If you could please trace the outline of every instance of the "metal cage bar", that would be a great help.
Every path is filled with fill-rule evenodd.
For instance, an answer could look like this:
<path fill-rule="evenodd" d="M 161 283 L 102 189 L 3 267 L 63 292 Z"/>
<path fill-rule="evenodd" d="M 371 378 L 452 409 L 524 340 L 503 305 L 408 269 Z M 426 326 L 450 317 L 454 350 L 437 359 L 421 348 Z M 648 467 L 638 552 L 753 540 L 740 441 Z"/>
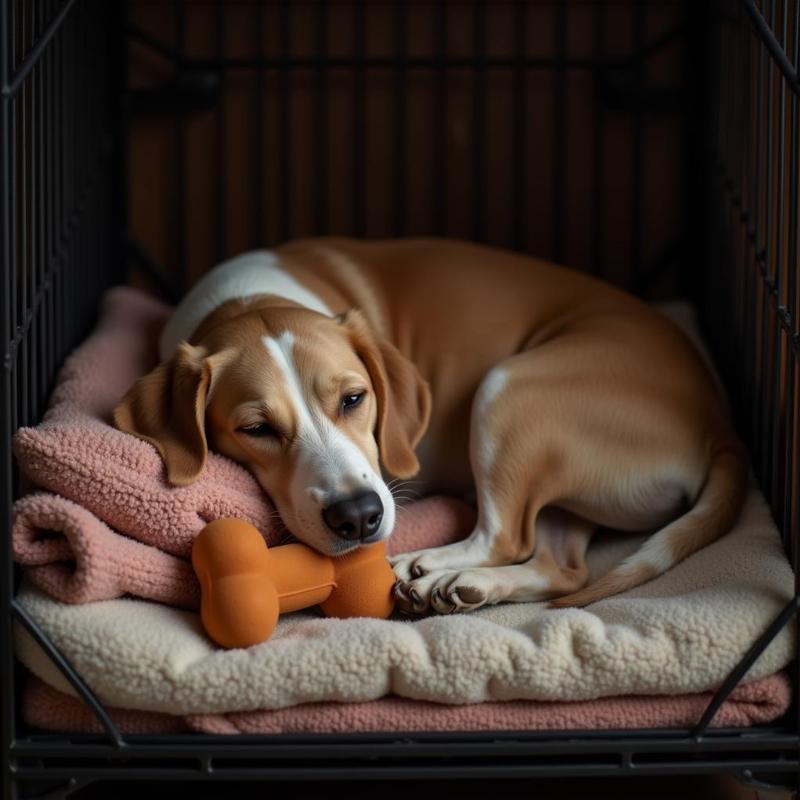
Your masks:
<path fill-rule="evenodd" d="M 3 1 L 0 6 L 0 250 L 3 280 L 0 326 L 3 341 L 2 394 L 0 514 L 4 531 L 0 556 L 0 688 L 2 763 L 2 797 L 17 797 L 10 752 L 18 740 L 19 710 L 16 703 L 22 678 L 13 657 L 13 620 L 18 614 L 13 598 L 18 577 L 13 561 L 9 532 L 12 499 L 17 491 L 17 472 L 11 456 L 11 436 L 17 427 L 38 422 L 64 357 L 90 331 L 102 291 L 122 274 L 122 265 L 112 263 L 112 210 L 117 209 L 117 226 L 122 201 L 112 193 L 112 160 L 123 155 L 113 128 L 119 93 L 108 66 L 115 64 L 109 39 L 116 29 L 111 6 L 96 0 L 27 0 L 20 2 Z"/>

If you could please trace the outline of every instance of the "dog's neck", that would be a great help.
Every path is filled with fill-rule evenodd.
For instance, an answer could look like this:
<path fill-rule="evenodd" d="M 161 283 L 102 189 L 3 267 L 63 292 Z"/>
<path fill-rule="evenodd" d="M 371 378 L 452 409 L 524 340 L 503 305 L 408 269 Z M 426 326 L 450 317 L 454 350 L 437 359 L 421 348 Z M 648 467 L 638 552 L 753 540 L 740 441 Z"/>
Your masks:
<path fill-rule="evenodd" d="M 253 312 L 279 308 L 302 308 L 306 309 L 309 307 L 300 303 L 278 295 L 266 294 L 259 294 L 248 297 L 238 298 L 226 301 L 208 314 L 200 323 L 192 334 L 189 340 L 191 344 L 196 344 L 208 336 L 211 331 L 223 324 L 244 314 Z"/>
<path fill-rule="evenodd" d="M 163 361 L 172 355 L 181 340 L 196 340 L 198 330 L 204 321 L 216 314 L 231 301 L 241 300 L 247 303 L 251 298 L 268 296 L 285 305 L 292 304 L 330 316 L 335 314 L 326 301 L 300 283 L 290 272 L 282 268 L 276 256 L 268 251 L 255 251 L 230 260 L 216 267 L 204 276 L 191 290 L 166 325 L 160 340 L 160 355 Z"/>

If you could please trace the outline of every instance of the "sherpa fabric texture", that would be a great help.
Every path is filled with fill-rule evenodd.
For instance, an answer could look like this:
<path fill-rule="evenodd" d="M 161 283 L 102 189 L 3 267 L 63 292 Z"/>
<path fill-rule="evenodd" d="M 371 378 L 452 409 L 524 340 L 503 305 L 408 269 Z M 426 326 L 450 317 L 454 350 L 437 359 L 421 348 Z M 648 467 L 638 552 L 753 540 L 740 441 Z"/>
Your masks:
<path fill-rule="evenodd" d="M 792 575 L 762 496 L 753 485 L 735 530 L 648 584 L 585 609 L 546 610 L 543 603 L 511 604 L 483 609 L 468 615 L 410 621 L 320 619 L 312 610 L 284 616 L 271 640 L 246 650 L 221 651 L 205 636 L 197 613 L 126 597 L 70 606 L 51 599 L 26 576 L 18 598 L 106 704 L 123 708 L 185 715 L 273 709 L 328 700 L 362 702 L 390 694 L 440 703 L 469 703 L 523 699 L 555 701 L 581 700 L 625 694 L 701 693 L 717 686 L 792 595 Z M 147 491 L 135 501 L 142 515 L 151 514 L 145 526 L 128 505 L 124 513 L 109 507 L 117 496 L 96 498 L 90 511 L 129 534 L 158 530 L 160 537 L 147 543 L 184 556 L 194 535 L 208 517 L 208 500 L 193 494 L 185 504 L 171 505 L 164 488 Z M 591 578 L 597 577 L 646 540 L 646 536 L 606 535 L 597 538 L 588 555 Z M 15 623 L 17 653 L 34 673 L 58 690 L 75 693 L 22 627 Z M 793 631 L 785 628 L 748 673 L 747 680 L 762 678 L 784 667 L 792 657 Z M 163 479 L 163 468 L 154 448 L 135 439 L 138 455 L 128 472 L 150 472 L 153 486 Z M 59 471 L 75 471 L 70 480 L 79 502 L 80 481 L 101 480 L 102 463 L 82 474 L 79 461 L 62 465 Z M 243 490 L 237 502 L 267 527 L 263 503 L 255 505 Z M 143 368 L 144 345 L 138 345 L 140 367 L 117 365 L 132 381 Z M 150 497 L 159 503 L 180 535 L 146 506 Z M 226 494 L 217 485 L 208 491 L 219 500 L 212 514 L 221 516 Z M 220 470 L 237 475 L 241 468 L 219 457 Z M 36 473 L 46 474 L 47 453 L 43 450 Z M 106 424 L 97 444 L 115 432 Z"/>
<path fill-rule="evenodd" d="M 199 479 L 189 486 L 174 488 L 165 484 L 163 461 L 152 445 L 115 429 L 111 424 L 111 411 L 135 380 L 154 366 L 157 334 L 169 314 L 169 307 L 136 290 L 120 287 L 107 292 L 101 307 L 100 322 L 94 333 L 65 361 L 47 412 L 38 426 L 20 429 L 14 436 L 13 447 L 20 469 L 30 482 L 77 503 L 108 526 L 173 555 L 189 557 L 193 539 L 210 520 L 230 516 L 247 519 L 269 537 L 276 532 L 271 509 L 253 476 L 244 468 L 217 454 L 211 454 Z"/>
<path fill-rule="evenodd" d="M 225 516 L 243 517 L 258 526 L 271 546 L 282 541 L 274 509 L 249 471 L 222 456 L 212 453 L 198 481 L 187 488 L 166 485 L 162 459 L 152 446 L 110 426 L 111 411 L 137 377 L 155 365 L 155 337 L 171 309 L 136 290 L 118 287 L 105 295 L 98 329 L 66 360 L 48 410 L 39 426 L 20 429 L 14 437 L 14 449 L 21 469 L 30 482 L 51 491 L 29 494 L 15 503 L 12 542 L 15 559 L 26 567 L 30 581 L 53 597 L 69 604 L 116 598 L 128 594 L 189 609 L 199 609 L 200 586 L 188 561 L 193 539 L 208 521 Z M 473 509 L 454 498 L 438 497 L 417 502 L 400 513 L 390 547 L 411 549 L 458 540 L 469 532 L 475 516 Z"/>
<path fill-rule="evenodd" d="M 112 720 L 125 733 L 161 733 L 196 731 L 211 734 L 308 734 L 386 731 L 403 732 L 470 730 L 474 731 L 612 729 L 690 727 L 698 721 L 711 699 L 711 693 L 681 695 L 613 697 L 581 702 L 557 702 L 513 701 L 451 706 L 392 697 L 366 703 L 313 703 L 280 710 L 180 716 L 154 712 L 107 708 Z M 746 726 L 770 722 L 783 714 L 791 702 L 791 684 L 786 674 L 782 672 L 763 679 L 737 687 L 720 708 L 712 721 L 712 727 Z M 82 701 L 57 691 L 31 675 L 23 692 L 23 717 L 28 724 L 48 730 L 101 733 L 105 730 L 88 707 Z"/>
<path fill-rule="evenodd" d="M 54 494 L 37 492 L 15 502 L 12 541 L 15 559 L 26 567 L 26 573 L 32 583 L 56 599 L 69 603 L 83 603 L 131 595 L 189 609 L 200 609 L 200 586 L 188 559 L 176 556 L 116 532 L 77 503 Z M 432 497 L 423 499 L 401 509 L 388 549 L 390 553 L 455 541 L 467 535 L 474 525 L 476 512 L 465 503 L 450 497 Z M 275 536 L 265 536 L 270 545 L 277 544 Z"/>

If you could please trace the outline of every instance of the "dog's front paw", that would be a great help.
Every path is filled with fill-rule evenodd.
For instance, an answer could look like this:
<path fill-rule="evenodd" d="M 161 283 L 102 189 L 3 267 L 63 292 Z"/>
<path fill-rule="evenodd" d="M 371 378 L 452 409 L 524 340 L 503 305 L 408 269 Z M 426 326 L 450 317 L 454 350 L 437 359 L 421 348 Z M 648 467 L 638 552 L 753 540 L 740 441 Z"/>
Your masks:
<path fill-rule="evenodd" d="M 389 562 L 399 581 L 409 582 L 425 574 L 420 567 L 419 564 L 428 551 L 424 550 L 413 551 L 389 557 Z"/>
<path fill-rule="evenodd" d="M 425 549 L 404 553 L 389 557 L 389 561 L 398 579 L 407 582 L 445 570 L 452 571 L 449 567 L 448 560 L 448 554 L 452 559 L 452 553 L 443 547 Z"/>
<path fill-rule="evenodd" d="M 481 576 L 477 571 L 469 570 L 460 572 L 447 574 L 437 579 L 431 590 L 430 597 L 430 607 L 439 614 L 448 614 L 472 611 L 486 604 L 489 599 L 489 594 L 485 587 L 481 586 Z"/>
<path fill-rule="evenodd" d="M 422 616 L 434 610 L 431 605 L 431 593 L 438 580 L 445 574 L 441 572 L 410 580 L 398 579 L 393 589 L 396 605 L 400 611 L 406 614 L 416 616 Z"/>
<path fill-rule="evenodd" d="M 394 594 L 397 606 L 404 613 L 415 616 L 420 616 L 430 613 L 447 614 L 470 611 L 480 607 L 488 602 L 489 594 L 485 587 L 481 586 L 481 577 L 477 571 L 471 570 L 461 572 L 441 571 L 408 581 L 398 580 L 394 588 Z"/>

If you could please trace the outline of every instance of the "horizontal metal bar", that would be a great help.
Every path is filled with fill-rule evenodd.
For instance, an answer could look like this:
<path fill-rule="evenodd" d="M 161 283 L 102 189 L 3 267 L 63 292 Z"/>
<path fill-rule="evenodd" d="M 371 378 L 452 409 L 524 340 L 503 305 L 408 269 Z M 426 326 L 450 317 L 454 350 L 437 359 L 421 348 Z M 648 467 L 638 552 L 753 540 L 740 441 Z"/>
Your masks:
<path fill-rule="evenodd" d="M 761 38 L 786 79 L 789 86 L 795 94 L 800 94 L 800 79 L 796 70 L 789 60 L 783 48 L 774 35 L 771 29 L 753 0 L 742 0 L 744 6 L 755 26 Z"/>
<path fill-rule="evenodd" d="M 211 766 L 206 770 L 199 764 L 197 769 L 175 767 L 161 769 L 150 766 L 142 768 L 127 764 L 116 767 L 82 766 L 66 764 L 54 768 L 17 766 L 14 771 L 16 779 L 63 779 L 86 776 L 96 780 L 199 780 L 218 782 L 227 780 L 294 781 L 348 780 L 395 781 L 423 779 L 442 780 L 492 778 L 607 776 L 623 774 L 649 775 L 676 774 L 695 775 L 748 770 L 755 772 L 790 773 L 798 769 L 798 759 L 723 759 L 698 761 L 688 753 L 685 761 L 669 761 L 644 764 L 626 763 L 613 764 L 593 763 L 576 763 L 571 759 L 562 763 L 525 763 L 515 764 L 489 763 L 482 765 L 442 762 L 438 764 L 345 764 L 338 766 L 308 764 L 290 768 L 284 766 L 268 767 L 256 765 L 252 768 Z"/>
<path fill-rule="evenodd" d="M 366 57 L 362 59 L 350 57 L 313 57 L 274 56 L 270 57 L 239 58 L 231 57 L 223 59 L 205 58 L 182 59 L 184 69 L 220 70 L 261 69 L 280 69 L 337 68 L 396 69 L 400 67 L 408 69 L 475 68 L 502 68 L 509 69 L 523 67 L 530 69 L 551 69 L 555 67 L 567 69 L 593 69 L 627 62 L 626 58 L 601 61 L 589 58 L 566 58 L 562 59 L 530 58 L 517 59 L 487 56 L 483 57 L 460 57 L 450 56 L 442 59 L 410 56 Z"/>
<path fill-rule="evenodd" d="M 382 57 L 372 56 L 355 57 L 333 56 L 298 56 L 284 55 L 251 57 L 201 58 L 187 57 L 179 51 L 135 25 L 128 25 L 126 29 L 131 38 L 147 46 L 184 69 L 226 70 L 249 69 L 363 68 L 410 69 L 463 68 L 594 69 L 602 67 L 623 66 L 645 59 L 657 52 L 681 33 L 682 27 L 668 32 L 649 44 L 641 51 L 628 56 L 596 58 L 567 58 L 497 57 L 481 55 L 463 57 L 446 55 L 426 57 L 410 56 L 399 52 L 395 55 Z"/>
<path fill-rule="evenodd" d="M 7 98 L 13 97 L 20 89 L 25 79 L 37 62 L 41 55 L 60 27 L 67 15 L 75 4 L 75 0 L 67 0 L 52 21 L 8 83 L 2 87 L 2 97 Z"/>
<path fill-rule="evenodd" d="M 274 759 L 283 764 L 291 760 L 391 758 L 395 759 L 461 757 L 472 759 L 480 757 L 526 758 L 531 756 L 580 755 L 599 755 L 621 751 L 640 754 L 677 755 L 683 752 L 706 753 L 784 751 L 794 753 L 800 745 L 800 736 L 773 728 L 713 728 L 698 742 L 688 729 L 496 731 L 486 732 L 424 732 L 328 734 L 301 734 L 217 736 L 200 734 L 128 735 L 125 760 L 162 758 L 166 760 L 217 757 L 264 761 Z M 69 745 L 69 758 L 116 758 L 120 753 L 97 735 L 57 734 L 36 735 L 16 740 L 13 748 L 16 755 L 43 758 L 64 756 L 64 747 Z"/>

